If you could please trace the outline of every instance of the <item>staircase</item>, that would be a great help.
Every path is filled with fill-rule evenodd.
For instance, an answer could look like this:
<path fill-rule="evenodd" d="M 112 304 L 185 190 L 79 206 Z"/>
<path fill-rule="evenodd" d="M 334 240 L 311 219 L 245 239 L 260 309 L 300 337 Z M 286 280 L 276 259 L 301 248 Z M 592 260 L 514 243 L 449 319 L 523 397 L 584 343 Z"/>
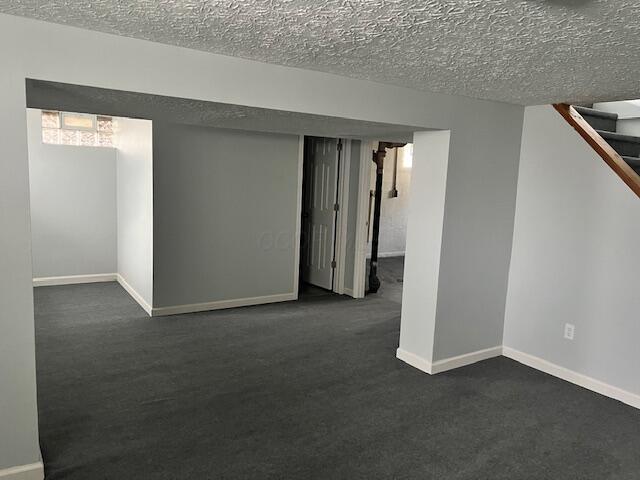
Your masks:
<path fill-rule="evenodd" d="M 633 136 L 617 133 L 617 125 L 618 115 L 583 106 L 572 106 L 622 158 L 636 173 L 640 174 L 640 137 Z"/>

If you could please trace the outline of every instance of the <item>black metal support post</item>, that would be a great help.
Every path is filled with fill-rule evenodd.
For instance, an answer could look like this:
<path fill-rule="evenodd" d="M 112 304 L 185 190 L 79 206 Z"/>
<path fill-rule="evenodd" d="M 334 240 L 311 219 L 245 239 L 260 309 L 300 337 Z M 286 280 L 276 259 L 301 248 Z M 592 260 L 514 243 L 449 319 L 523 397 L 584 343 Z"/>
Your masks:
<path fill-rule="evenodd" d="M 369 288 L 367 293 L 376 293 L 380 287 L 381 283 L 377 275 L 380 221 L 382 198 L 382 187 L 383 179 L 384 161 L 386 154 L 386 148 L 401 147 L 406 144 L 380 142 L 377 151 L 373 151 L 373 161 L 376 165 L 376 185 L 374 207 L 374 212 L 372 236 L 372 245 L 369 276 Z"/>

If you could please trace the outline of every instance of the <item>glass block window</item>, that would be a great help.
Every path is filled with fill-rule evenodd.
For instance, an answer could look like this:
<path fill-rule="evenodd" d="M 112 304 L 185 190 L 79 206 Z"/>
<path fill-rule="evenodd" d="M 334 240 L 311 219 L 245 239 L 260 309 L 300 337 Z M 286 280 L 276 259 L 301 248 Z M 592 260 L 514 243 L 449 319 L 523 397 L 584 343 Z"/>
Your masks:
<path fill-rule="evenodd" d="M 113 121 L 111 117 L 68 113 L 64 113 L 53 111 L 42 111 L 42 143 L 57 145 L 103 147 L 114 148 L 113 129 Z"/>
<path fill-rule="evenodd" d="M 58 112 L 42 111 L 42 128 L 51 128 L 60 129 L 60 117 Z"/>
<path fill-rule="evenodd" d="M 113 133 L 113 122 L 111 117 L 99 116 L 97 118 L 97 130 L 100 132 L 109 133 Z"/>

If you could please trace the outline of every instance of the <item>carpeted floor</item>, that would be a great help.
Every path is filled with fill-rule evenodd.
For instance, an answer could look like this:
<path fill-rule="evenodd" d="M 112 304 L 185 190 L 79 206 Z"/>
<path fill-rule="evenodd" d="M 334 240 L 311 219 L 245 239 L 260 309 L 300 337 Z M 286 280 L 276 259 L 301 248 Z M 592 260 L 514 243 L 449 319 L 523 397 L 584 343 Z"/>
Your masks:
<path fill-rule="evenodd" d="M 310 296 L 298 302 L 179 316 L 149 318 L 116 283 L 35 288 L 40 435 L 47 479 L 117 480 L 138 479 L 338 479 L 539 480 L 640 479 L 640 411 L 502 358 L 495 359 L 431 377 L 395 359 L 399 327 L 399 304 L 380 295 L 357 301 L 331 295 Z"/>
<path fill-rule="evenodd" d="M 379 266 L 377 274 L 381 284 L 379 289 L 376 295 L 391 301 L 401 304 L 402 298 L 403 277 L 404 263 L 404 257 L 387 257 L 378 259 Z M 369 274 L 370 260 L 367 260 L 367 280 Z"/>

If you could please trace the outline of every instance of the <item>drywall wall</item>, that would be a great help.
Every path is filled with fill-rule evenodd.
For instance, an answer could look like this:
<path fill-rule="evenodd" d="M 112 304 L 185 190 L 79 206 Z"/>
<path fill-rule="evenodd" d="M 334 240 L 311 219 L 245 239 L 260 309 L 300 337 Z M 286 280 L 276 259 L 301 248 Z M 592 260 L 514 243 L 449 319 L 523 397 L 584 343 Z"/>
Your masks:
<path fill-rule="evenodd" d="M 347 219 L 347 236 L 345 262 L 345 280 L 344 285 L 350 294 L 353 294 L 354 276 L 354 271 L 356 250 L 357 212 L 358 203 L 359 181 L 361 146 L 362 142 L 356 140 L 352 140 L 351 145 L 349 171 L 349 189 Z"/>
<path fill-rule="evenodd" d="M 0 55 L 3 67 L 0 71 L 0 130 L 3 160 L 0 165 L 0 267 L 4 273 L 0 295 L 2 330 L 0 338 L 0 384 L 4 385 L 0 413 L 0 468 L 37 460 L 37 451 L 31 254 L 26 134 L 25 121 L 25 78 L 30 78 L 177 97 L 348 118 L 358 120 L 421 126 L 427 129 L 449 129 L 451 133 L 447 175 L 438 177 L 446 183 L 446 204 L 442 204 L 444 221 L 443 245 L 429 244 L 442 257 L 438 292 L 447 308 L 440 309 L 441 321 L 447 324 L 444 350 L 462 353 L 489 347 L 502 338 L 502 324 L 515 200 L 515 185 L 523 108 L 507 104 L 412 90 L 311 71 L 277 66 L 4 15 L 0 15 Z M 423 158 L 429 161 L 429 148 L 414 156 L 414 167 Z M 408 252 L 407 263 L 415 262 Z M 414 311 L 419 312 L 420 303 L 416 302 Z M 422 318 L 426 325 L 434 318 Z M 428 343 L 428 336 L 416 340 Z"/>
<path fill-rule="evenodd" d="M 387 256 L 402 256 L 405 252 L 409 205 L 411 177 L 411 167 L 408 158 L 412 158 L 412 146 L 394 149 L 388 149 L 384 164 L 380 223 L 379 244 L 378 255 L 382 257 Z M 393 198 L 390 194 L 393 188 L 394 159 L 397 152 L 397 169 L 396 188 L 399 196 Z M 375 192 L 376 170 L 372 167 L 371 180 L 371 190 Z M 369 257 L 371 252 L 371 241 L 367 245 Z M 372 211 L 371 224 L 373 220 L 373 213 Z"/>
<path fill-rule="evenodd" d="M 295 243 L 297 225 L 299 142 L 299 136 L 227 130 L 155 122 L 153 135 L 155 212 L 154 239 L 154 308 L 258 298 L 254 303 L 286 294 L 292 300 L 297 293 L 294 286 L 298 274 Z"/>
<path fill-rule="evenodd" d="M 33 269 L 33 278 L 102 274 L 114 274 L 117 268 L 116 263 L 116 152 L 114 148 L 52 145 L 42 143 L 41 110 L 28 109 L 29 167 Z"/>
<path fill-rule="evenodd" d="M 505 322 L 504 345 L 630 392 L 640 395 L 640 353 L 638 349 L 640 297 L 637 292 L 637 273 L 640 269 L 640 200 L 565 121 L 549 106 L 527 108 L 525 113 L 513 247 Z M 564 339 L 564 323 L 575 324 L 574 341 Z"/>
<path fill-rule="evenodd" d="M 117 118 L 114 123 L 117 152 L 117 272 L 132 295 L 148 312 L 153 304 L 153 176 L 152 122 L 146 120 Z"/>
<path fill-rule="evenodd" d="M 461 119 L 456 128 L 473 135 L 457 140 L 452 131 L 447 176 L 446 197 L 435 333 L 434 360 L 441 360 L 502 345 L 504 313 L 513 228 L 520 141 L 522 129 L 522 117 L 520 113 L 508 110 L 496 115 L 473 112 Z M 414 154 L 413 167 L 431 153 L 423 150 L 422 157 Z M 425 188 L 423 184 L 412 180 L 412 190 Z M 466 142 L 473 136 L 472 145 Z"/>
<path fill-rule="evenodd" d="M 421 160 L 413 163 L 412 182 L 409 209 L 409 227 L 407 233 L 406 258 L 412 260 L 405 262 L 402 302 L 402 316 L 398 357 L 418 368 L 429 371 L 429 365 L 433 360 L 438 289 L 441 265 L 441 250 L 444 222 L 444 209 L 450 145 L 450 133 L 446 131 L 440 132 L 419 132 L 414 135 L 414 158 Z"/>
<path fill-rule="evenodd" d="M 15 62 L 8 59 L 3 65 L 0 81 L 0 143 L 2 149 L 0 167 L 0 273 L 0 330 L 0 469 L 21 465 L 31 464 L 40 460 L 37 417 L 32 276 L 27 137 L 24 81 Z"/>

